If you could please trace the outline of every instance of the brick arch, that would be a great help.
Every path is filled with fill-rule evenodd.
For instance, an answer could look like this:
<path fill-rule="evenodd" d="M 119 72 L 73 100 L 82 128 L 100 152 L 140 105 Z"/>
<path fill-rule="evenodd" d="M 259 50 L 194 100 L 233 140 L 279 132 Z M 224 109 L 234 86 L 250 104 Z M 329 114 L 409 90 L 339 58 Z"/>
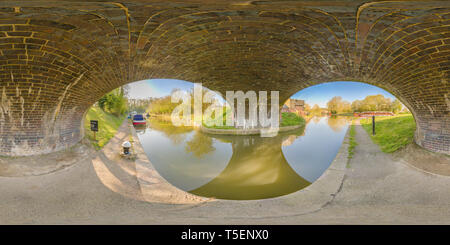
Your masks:
<path fill-rule="evenodd" d="M 124 3 L 96 1 L 22 2 L 7 1 L 1 3 L 0 12 L 0 155 L 29 155 L 55 151 L 74 144 L 82 138 L 82 116 L 89 106 L 110 90 L 127 83 L 144 79 L 165 77 L 203 83 L 206 87 L 223 92 L 227 90 L 280 90 L 280 100 L 286 99 L 294 92 L 315 84 L 331 81 L 361 81 L 383 88 L 395 95 L 413 111 L 417 122 L 416 142 L 427 149 L 448 154 L 450 145 L 450 92 L 449 85 L 450 61 L 450 4 L 446 1 L 425 2 L 315 1 L 294 2 L 274 1 L 217 1 L 195 0 L 173 1 L 152 1 L 135 0 Z"/>

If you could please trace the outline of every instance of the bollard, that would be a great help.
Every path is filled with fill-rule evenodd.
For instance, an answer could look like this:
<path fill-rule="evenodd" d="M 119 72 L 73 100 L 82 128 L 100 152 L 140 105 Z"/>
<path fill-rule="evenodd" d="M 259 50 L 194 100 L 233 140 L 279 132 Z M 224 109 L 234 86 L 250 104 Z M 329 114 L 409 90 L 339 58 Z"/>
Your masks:
<path fill-rule="evenodd" d="M 131 143 L 129 141 L 125 141 L 125 143 L 124 141 L 122 145 L 123 149 L 123 154 L 125 155 L 129 155 L 130 153 L 130 151 L 129 151 L 131 147 Z"/>

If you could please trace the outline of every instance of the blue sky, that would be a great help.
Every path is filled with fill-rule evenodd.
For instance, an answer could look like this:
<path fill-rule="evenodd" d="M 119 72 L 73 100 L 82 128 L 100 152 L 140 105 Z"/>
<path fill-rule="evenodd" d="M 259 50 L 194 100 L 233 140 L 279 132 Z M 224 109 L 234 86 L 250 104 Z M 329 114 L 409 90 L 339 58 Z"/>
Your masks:
<path fill-rule="evenodd" d="M 351 102 L 355 100 L 363 100 L 366 96 L 380 94 L 393 100 L 396 98 L 393 95 L 381 88 L 367 84 L 358 82 L 348 82 L 338 81 L 336 82 L 324 83 L 306 88 L 294 94 L 291 98 L 301 99 L 312 106 L 317 103 L 321 107 L 326 107 L 326 103 L 334 96 L 341 96 L 345 100 Z"/>
<path fill-rule="evenodd" d="M 306 88 L 293 95 L 292 98 L 303 99 L 307 103 L 311 105 L 317 104 L 321 107 L 326 107 L 326 103 L 334 96 L 340 96 L 345 100 L 351 102 L 357 99 L 362 100 L 368 95 L 372 95 L 381 94 L 388 98 L 395 99 L 393 95 L 386 91 L 378 87 L 363 83 L 357 82 L 347 82 L 339 81 L 337 82 L 324 83 Z M 193 87 L 193 83 L 180 80 L 170 79 L 152 79 L 150 80 L 145 80 L 133 83 L 130 84 L 129 96 L 132 98 L 137 98 L 160 97 L 169 95 L 173 89 L 178 88 L 182 90 L 189 90 Z"/>

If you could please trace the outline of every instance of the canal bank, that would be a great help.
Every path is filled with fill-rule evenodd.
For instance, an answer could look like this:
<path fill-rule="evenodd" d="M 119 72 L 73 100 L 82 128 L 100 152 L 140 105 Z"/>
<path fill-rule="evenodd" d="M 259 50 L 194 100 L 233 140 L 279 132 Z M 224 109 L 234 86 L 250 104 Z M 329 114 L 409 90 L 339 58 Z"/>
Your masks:
<path fill-rule="evenodd" d="M 450 177 L 431 175 L 424 173 L 392 159 L 389 155 L 382 153 L 360 126 L 356 126 L 356 142 L 355 153 L 350 163 L 350 168 L 345 168 L 347 147 L 343 145 L 329 170 L 314 183 L 301 191 L 277 198 L 251 201 L 229 201 L 219 200 L 194 204 L 173 204 L 149 201 L 143 197 L 141 183 L 138 179 L 137 166 L 134 161 L 123 161 L 118 158 L 121 140 L 129 139 L 130 129 L 127 125 L 122 125 L 115 137 L 100 151 L 88 155 L 88 160 L 82 160 L 68 168 L 40 176 L 18 177 L 0 177 L 0 194 L 2 198 L 0 213 L 0 224 L 450 224 L 450 200 Z"/>
<path fill-rule="evenodd" d="M 261 135 L 265 133 L 282 132 L 286 132 L 301 128 L 301 127 L 306 126 L 303 124 L 301 125 L 297 125 L 280 127 L 276 130 L 264 129 L 253 128 L 249 129 L 223 129 L 209 128 L 202 126 L 199 127 L 200 131 L 204 133 L 210 134 L 227 135 Z"/>
<path fill-rule="evenodd" d="M 140 142 L 135 130 L 132 126 L 133 147 L 136 152 L 136 166 L 137 178 L 141 186 L 141 190 L 143 194 L 149 202 L 154 202 L 172 204 L 205 204 L 202 206 L 211 206 L 217 214 L 231 212 L 238 209 L 240 214 L 250 218 L 255 216 L 266 217 L 281 215 L 298 215 L 300 209 L 303 213 L 314 212 L 331 202 L 341 187 L 344 178 L 348 152 L 347 148 L 349 144 L 343 143 L 339 150 L 338 154 L 329 167 L 316 181 L 306 188 L 287 195 L 273 198 L 257 200 L 238 200 L 240 201 L 198 197 L 179 189 L 172 185 L 159 174 L 145 153 Z M 348 133 L 343 141 L 348 142 Z"/>
<path fill-rule="evenodd" d="M 196 128 L 190 127 L 177 127 L 166 121 L 153 119 L 148 121 L 147 127 L 136 128 L 139 139 L 148 158 L 157 172 L 170 183 L 180 189 L 198 195 L 220 199 L 235 200 L 252 200 L 277 197 L 295 192 L 308 186 L 319 178 L 328 168 L 336 156 L 344 140 L 348 121 L 344 118 L 333 118 L 321 117 L 313 120 L 305 127 L 286 132 L 280 132 L 272 137 L 264 137 L 257 135 L 230 135 L 206 134 Z"/>

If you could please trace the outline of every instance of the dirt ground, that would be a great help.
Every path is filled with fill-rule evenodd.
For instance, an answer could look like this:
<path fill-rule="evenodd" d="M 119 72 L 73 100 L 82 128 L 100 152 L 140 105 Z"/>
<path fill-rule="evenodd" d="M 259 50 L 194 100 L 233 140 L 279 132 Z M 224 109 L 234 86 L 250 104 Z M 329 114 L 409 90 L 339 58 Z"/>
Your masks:
<path fill-rule="evenodd" d="M 430 173 L 441 175 L 450 176 L 450 156 L 448 155 L 430 152 L 422 148 L 416 144 L 412 143 L 406 147 L 392 154 L 392 157 L 396 160 L 405 162 L 413 166 Z"/>
<path fill-rule="evenodd" d="M 37 176 L 54 172 L 71 166 L 77 163 L 88 160 L 95 151 L 88 141 L 83 141 L 65 150 L 53 153 L 34 156 L 18 157 L 14 157 L 0 156 L 0 177 L 14 177 Z"/>

